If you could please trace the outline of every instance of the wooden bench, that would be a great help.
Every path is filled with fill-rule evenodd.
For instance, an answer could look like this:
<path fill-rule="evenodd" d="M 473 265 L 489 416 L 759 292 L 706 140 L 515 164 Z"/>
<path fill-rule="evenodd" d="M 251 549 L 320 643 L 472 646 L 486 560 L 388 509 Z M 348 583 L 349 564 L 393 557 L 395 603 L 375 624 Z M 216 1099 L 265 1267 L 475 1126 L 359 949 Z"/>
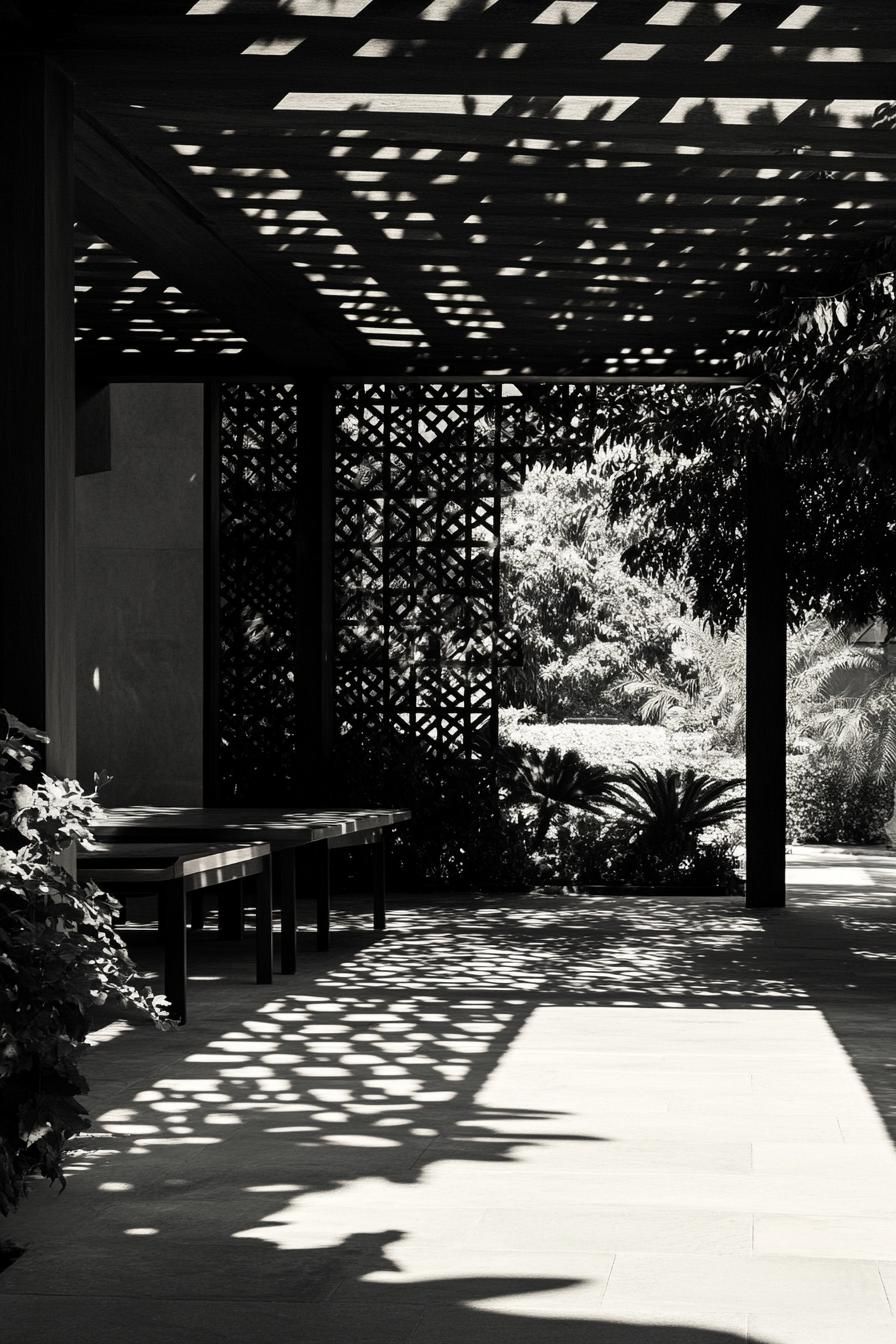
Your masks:
<path fill-rule="evenodd" d="M 145 806 L 111 810 L 93 829 L 96 837 L 111 841 L 217 842 L 250 843 L 257 841 L 268 844 L 272 852 L 274 895 L 281 909 L 281 968 L 284 973 L 296 972 L 296 895 L 297 881 L 313 895 L 317 909 L 317 945 L 320 950 L 328 949 L 330 928 L 330 849 L 364 845 L 379 846 L 375 852 L 374 928 L 385 928 L 386 865 L 385 860 L 386 833 L 393 827 L 410 819 L 410 811 L 392 809 L 336 809 L 208 808 Z"/>
<path fill-rule="evenodd" d="M 118 894 L 148 895 L 147 887 L 157 890 L 159 903 L 159 924 L 164 946 L 164 991 L 171 1004 L 171 1017 L 186 1022 L 187 974 L 187 906 L 190 899 L 194 924 L 201 924 L 201 894 L 206 889 L 251 878 L 255 888 L 256 924 L 256 981 L 261 984 L 273 983 L 272 894 L 270 846 L 262 842 L 242 844 L 176 842 L 172 843 L 105 843 L 92 850 L 79 850 L 78 875 Z M 229 914 L 222 908 L 219 917 L 219 935 L 238 936 L 242 931 L 242 893 L 234 891 L 238 899 Z"/>

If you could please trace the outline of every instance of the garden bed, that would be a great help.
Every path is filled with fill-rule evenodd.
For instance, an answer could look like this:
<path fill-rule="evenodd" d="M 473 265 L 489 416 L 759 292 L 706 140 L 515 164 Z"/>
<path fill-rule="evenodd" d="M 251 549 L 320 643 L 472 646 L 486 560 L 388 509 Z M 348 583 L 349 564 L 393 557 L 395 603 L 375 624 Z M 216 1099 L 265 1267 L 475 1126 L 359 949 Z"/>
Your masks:
<path fill-rule="evenodd" d="M 569 886 L 545 885 L 535 890 L 551 894 L 572 893 L 586 895 L 620 895 L 654 897 L 677 896 L 736 896 L 743 893 L 744 883 L 739 881 L 737 891 L 711 885 L 679 885 L 669 884 L 653 886 L 608 883 L 604 884 L 573 884 Z"/>

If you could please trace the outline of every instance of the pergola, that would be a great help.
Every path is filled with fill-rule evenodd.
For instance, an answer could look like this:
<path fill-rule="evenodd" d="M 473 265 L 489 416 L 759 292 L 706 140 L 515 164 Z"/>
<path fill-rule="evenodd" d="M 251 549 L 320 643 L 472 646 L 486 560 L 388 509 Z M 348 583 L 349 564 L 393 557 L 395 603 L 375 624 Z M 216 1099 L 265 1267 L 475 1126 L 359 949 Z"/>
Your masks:
<path fill-rule="evenodd" d="M 226 386 L 286 382 L 302 385 L 303 436 L 317 445 L 305 520 L 316 551 L 304 600 L 304 688 L 317 711 L 328 703 L 332 506 L 330 409 L 334 385 L 514 384 L 736 380 L 736 354 L 749 346 L 757 282 L 811 292 L 893 227 L 893 125 L 884 101 L 896 94 L 896 23 L 889 0 L 804 4 L 778 0 L 708 3 L 649 0 L 170 0 L 4 3 L 3 119 L 7 142 L 2 297 L 8 338 L 3 395 L 4 562 L 0 571 L 0 625 L 5 637 L 1 701 L 51 732 L 56 769 L 74 773 L 73 493 L 76 398 L 95 415 L 91 393 L 113 381 L 191 380 Z M 753 463 L 748 494 L 748 839 L 750 904 L 783 904 L 785 663 L 783 524 L 771 466 Z M 320 754 L 327 750 L 327 728 L 313 728 Z"/>

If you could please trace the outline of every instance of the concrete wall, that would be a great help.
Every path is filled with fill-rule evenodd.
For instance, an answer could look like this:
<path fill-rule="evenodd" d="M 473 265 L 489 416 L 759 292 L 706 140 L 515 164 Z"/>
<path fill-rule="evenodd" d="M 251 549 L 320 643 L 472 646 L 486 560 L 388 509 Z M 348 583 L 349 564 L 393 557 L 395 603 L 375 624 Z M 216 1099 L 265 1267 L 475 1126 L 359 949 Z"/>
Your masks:
<path fill-rule="evenodd" d="M 114 779 L 99 796 L 105 806 L 139 803 L 199 804 L 202 800 L 203 547 L 203 392 L 198 384 L 118 384 L 111 390 L 111 470 L 77 479 L 78 777 L 89 788 L 96 772 L 106 770 Z"/>

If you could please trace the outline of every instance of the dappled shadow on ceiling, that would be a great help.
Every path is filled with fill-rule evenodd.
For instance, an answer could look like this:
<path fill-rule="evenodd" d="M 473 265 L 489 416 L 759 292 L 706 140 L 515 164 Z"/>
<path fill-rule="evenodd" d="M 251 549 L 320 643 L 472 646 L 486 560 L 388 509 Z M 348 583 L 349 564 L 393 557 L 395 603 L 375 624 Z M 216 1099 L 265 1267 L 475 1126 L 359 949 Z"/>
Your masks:
<path fill-rule="evenodd" d="M 757 316 L 752 284 L 808 286 L 889 230 L 892 214 L 891 132 L 880 112 L 882 75 L 896 54 L 896 31 L 881 6 L 803 5 L 542 2 L 446 0 L 415 6 L 348 0 L 314 4 L 201 0 L 169 7 L 166 20 L 139 20 L 147 51 L 167 52 L 164 66 L 137 55 L 91 67 L 89 50 L 73 57 L 98 113 L 263 273 L 303 287 L 343 324 L 348 346 L 367 350 L 372 366 L 444 372 L 654 374 L 729 371 Z"/>
<path fill-rule="evenodd" d="M 233 360 L 234 377 L 246 362 L 248 348 L 245 338 L 192 303 L 190 297 L 140 262 L 119 252 L 111 244 L 76 225 L 74 240 L 75 296 L 75 340 L 79 356 L 99 362 L 105 358 L 132 360 L 135 376 L 146 362 L 176 355 L 189 370 L 189 359 L 225 356 Z"/>

